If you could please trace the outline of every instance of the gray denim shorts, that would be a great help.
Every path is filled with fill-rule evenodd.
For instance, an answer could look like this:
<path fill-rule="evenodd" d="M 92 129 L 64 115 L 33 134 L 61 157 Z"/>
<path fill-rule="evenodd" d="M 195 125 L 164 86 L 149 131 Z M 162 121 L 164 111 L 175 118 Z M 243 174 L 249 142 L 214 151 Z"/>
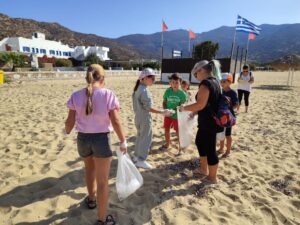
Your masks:
<path fill-rule="evenodd" d="M 111 157 L 112 155 L 112 151 L 110 133 L 80 133 L 79 131 L 77 138 L 77 146 L 79 155 L 84 158 L 92 155 L 92 156 L 100 158 L 104 158 Z"/>

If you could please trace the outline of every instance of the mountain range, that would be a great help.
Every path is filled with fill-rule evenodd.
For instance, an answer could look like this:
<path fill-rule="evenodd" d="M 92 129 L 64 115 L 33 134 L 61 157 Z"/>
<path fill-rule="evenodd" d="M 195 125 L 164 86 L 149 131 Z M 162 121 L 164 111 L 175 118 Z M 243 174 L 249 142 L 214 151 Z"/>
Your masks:
<path fill-rule="evenodd" d="M 274 25 L 264 24 L 260 26 L 262 29 L 261 34 L 254 39 L 249 41 L 249 45 L 248 58 L 251 60 L 262 63 L 272 61 L 289 54 L 300 54 L 300 23 L 298 24 L 290 24 Z M 216 29 L 206 32 L 195 34 L 197 35 L 196 39 L 191 39 L 191 46 L 209 40 L 218 43 L 220 47 L 216 58 L 221 58 L 230 56 L 235 31 L 234 27 L 223 26 Z M 148 52 L 152 54 L 152 57 L 158 58 L 160 56 L 161 32 L 153 34 L 147 35 L 138 34 L 125 36 L 115 39 L 119 42 L 138 49 L 144 52 Z M 171 57 L 172 49 L 181 50 L 184 56 L 188 56 L 189 54 L 188 50 L 189 46 L 188 31 L 186 30 L 180 29 L 167 32 L 164 33 L 164 57 Z M 248 35 L 244 33 L 236 33 L 236 42 L 235 47 L 239 46 L 240 52 L 243 47 L 244 55 L 246 50 Z M 236 49 L 234 53 L 236 54 Z"/>
<path fill-rule="evenodd" d="M 134 48 L 127 46 L 116 41 L 112 39 L 99 36 L 92 34 L 85 34 L 73 31 L 56 23 L 39 22 L 31 19 L 11 18 L 8 16 L 0 13 L 0 40 L 6 37 L 18 37 L 31 38 L 33 32 L 41 32 L 46 35 L 46 39 L 51 40 L 60 40 L 61 42 L 70 46 L 95 46 L 93 45 L 109 47 L 110 48 L 109 57 L 116 60 L 124 60 L 142 58 L 144 55 Z"/>
<path fill-rule="evenodd" d="M 29 19 L 11 18 L 5 14 L 0 14 L 0 39 L 9 36 L 20 36 L 30 38 L 33 32 L 38 31 L 46 34 L 46 38 L 52 40 L 59 40 L 71 46 L 82 45 L 91 45 L 105 46 L 110 48 L 109 57 L 115 60 L 152 59 L 159 59 L 161 55 L 161 32 L 150 34 L 135 34 L 123 36 L 115 39 L 98 36 L 94 34 L 85 34 L 73 31 L 56 23 L 39 22 L 34 20 Z M 261 34 L 254 39 L 249 41 L 249 52 L 248 57 L 250 60 L 262 63 L 276 60 L 288 54 L 295 54 L 300 55 L 300 23 L 291 24 L 273 25 L 267 24 L 259 25 L 262 29 Z M 220 27 L 203 33 L 197 33 L 196 39 L 191 40 L 191 47 L 196 44 L 208 40 L 219 43 L 220 48 L 216 58 L 229 57 L 235 31 L 235 27 L 223 26 Z M 189 57 L 188 46 L 189 46 L 188 31 L 183 29 L 164 32 L 164 57 L 171 57 L 171 53 L 173 49 L 182 51 L 184 57 Z M 243 33 L 236 33 L 236 46 L 240 46 L 245 51 L 247 44 L 247 34 Z"/>

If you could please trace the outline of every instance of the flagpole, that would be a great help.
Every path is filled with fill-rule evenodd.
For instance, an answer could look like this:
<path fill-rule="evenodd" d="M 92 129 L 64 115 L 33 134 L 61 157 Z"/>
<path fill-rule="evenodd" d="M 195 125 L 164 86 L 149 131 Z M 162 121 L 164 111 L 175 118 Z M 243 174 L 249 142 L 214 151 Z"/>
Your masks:
<path fill-rule="evenodd" d="M 249 33 L 248 35 L 247 46 L 246 50 L 245 59 L 245 64 L 247 64 L 248 51 L 249 45 Z"/>
<path fill-rule="evenodd" d="M 236 36 L 236 29 L 235 29 L 233 42 L 231 52 L 230 58 L 232 59 L 235 46 Z"/>
<path fill-rule="evenodd" d="M 230 70 L 231 72 L 231 67 L 232 63 L 231 63 L 233 56 L 235 46 L 236 38 L 236 26 L 233 28 L 235 29 L 233 42 L 232 45 L 231 53 L 230 58 Z"/>
<path fill-rule="evenodd" d="M 163 60 L 163 40 L 164 42 L 163 36 L 163 32 L 164 32 L 162 28 L 161 35 L 161 78 L 160 76 L 161 79 L 160 80 L 162 81 L 162 74 Z M 162 27 L 164 22 L 162 18 Z"/>
<path fill-rule="evenodd" d="M 189 45 L 188 48 L 190 57 L 191 55 L 190 47 L 191 41 L 190 36 L 189 38 Z"/>
<path fill-rule="evenodd" d="M 164 41 L 163 34 L 164 32 L 162 28 L 161 37 L 161 61 L 163 58 L 163 47 Z M 162 20 L 162 25 L 164 22 L 164 20 Z"/>

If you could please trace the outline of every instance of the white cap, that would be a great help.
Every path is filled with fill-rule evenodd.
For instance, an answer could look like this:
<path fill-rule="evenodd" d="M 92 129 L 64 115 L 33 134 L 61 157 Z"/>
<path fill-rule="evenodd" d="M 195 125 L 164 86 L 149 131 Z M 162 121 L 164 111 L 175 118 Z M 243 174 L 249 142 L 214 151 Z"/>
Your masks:
<path fill-rule="evenodd" d="M 202 60 L 202 61 L 197 62 L 194 66 L 191 72 L 193 76 L 194 75 L 195 77 L 195 75 L 198 71 L 200 69 L 209 63 L 210 62 L 206 60 Z"/>
<path fill-rule="evenodd" d="M 142 71 L 139 77 L 140 80 L 148 76 L 153 75 L 151 76 L 156 76 L 159 74 L 155 74 L 154 70 L 151 68 L 146 68 L 143 70 Z"/>

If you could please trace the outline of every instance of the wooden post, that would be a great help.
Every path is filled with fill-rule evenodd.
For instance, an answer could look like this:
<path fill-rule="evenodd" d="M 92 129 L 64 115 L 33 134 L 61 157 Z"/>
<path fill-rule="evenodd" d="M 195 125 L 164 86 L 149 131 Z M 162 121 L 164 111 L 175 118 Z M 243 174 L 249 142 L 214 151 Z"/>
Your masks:
<path fill-rule="evenodd" d="M 294 74 L 294 68 L 292 68 L 291 79 L 291 86 L 293 86 Z"/>

